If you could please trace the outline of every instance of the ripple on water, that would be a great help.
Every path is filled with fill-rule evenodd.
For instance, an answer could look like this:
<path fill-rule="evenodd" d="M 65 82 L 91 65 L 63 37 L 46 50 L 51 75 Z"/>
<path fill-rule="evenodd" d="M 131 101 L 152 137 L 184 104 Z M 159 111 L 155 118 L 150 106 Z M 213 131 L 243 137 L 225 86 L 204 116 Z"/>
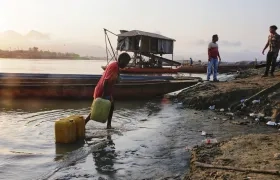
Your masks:
<path fill-rule="evenodd" d="M 26 108 L 27 103 L 22 102 L 23 106 L 19 106 L 16 102 L 15 107 L 9 106 L 9 108 L 1 108 L 0 115 L 0 125 L 2 129 L 0 132 L 0 137 L 1 145 L 5 146 L 0 151 L 0 168 L 3 173 L 0 174 L 6 179 L 17 179 L 15 171 L 21 173 L 20 179 L 24 178 L 29 179 L 37 174 L 45 174 L 46 171 L 51 173 L 54 171 L 67 168 L 71 169 L 76 168 L 77 164 L 86 164 L 90 161 L 86 160 L 90 158 L 97 163 L 90 166 L 91 167 L 97 166 L 96 172 L 107 174 L 114 174 L 122 169 L 110 165 L 109 161 L 117 157 L 119 153 L 114 150 L 114 145 L 107 144 L 99 151 L 90 153 L 84 149 L 89 147 L 93 144 L 109 138 L 116 139 L 122 136 L 127 132 L 137 130 L 140 119 L 147 116 L 148 109 L 144 103 L 136 103 L 136 107 L 126 102 L 123 106 L 117 106 L 113 119 L 112 125 L 116 129 L 110 130 L 105 130 L 106 124 L 102 124 L 92 121 L 87 125 L 86 138 L 87 141 L 73 145 L 60 146 L 54 143 L 54 121 L 60 118 L 75 114 L 87 115 L 89 111 L 89 103 L 78 103 L 77 107 L 73 107 L 73 103 L 69 108 L 66 103 L 60 104 L 56 102 L 40 102 Z M 81 172 L 75 173 L 75 177 L 83 178 L 83 176 L 94 177 L 102 177 L 102 175 L 96 176 Z M 71 178 L 71 172 L 64 176 Z M 47 108 L 44 108 L 44 103 Z"/>

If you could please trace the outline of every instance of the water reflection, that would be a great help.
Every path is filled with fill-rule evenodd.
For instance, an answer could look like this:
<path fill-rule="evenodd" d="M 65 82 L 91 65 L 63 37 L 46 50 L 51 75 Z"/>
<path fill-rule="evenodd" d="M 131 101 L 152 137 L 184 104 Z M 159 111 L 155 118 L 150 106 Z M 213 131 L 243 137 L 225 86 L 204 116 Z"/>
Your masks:
<path fill-rule="evenodd" d="M 55 156 L 54 161 L 58 161 L 62 159 L 63 159 L 64 155 L 71 152 L 75 151 L 81 148 L 85 145 L 85 141 L 83 140 L 81 140 L 74 143 L 70 144 L 63 144 L 57 143 L 55 144 L 55 148 L 56 158 Z"/>
<path fill-rule="evenodd" d="M 94 162 L 95 162 L 96 170 L 101 174 L 109 175 L 110 176 L 116 173 L 117 170 L 114 167 L 114 163 L 116 159 L 117 155 L 117 154 L 115 151 L 115 144 L 112 139 L 110 133 L 108 133 L 107 138 L 108 142 L 98 151 L 96 151 L 92 153 Z"/>

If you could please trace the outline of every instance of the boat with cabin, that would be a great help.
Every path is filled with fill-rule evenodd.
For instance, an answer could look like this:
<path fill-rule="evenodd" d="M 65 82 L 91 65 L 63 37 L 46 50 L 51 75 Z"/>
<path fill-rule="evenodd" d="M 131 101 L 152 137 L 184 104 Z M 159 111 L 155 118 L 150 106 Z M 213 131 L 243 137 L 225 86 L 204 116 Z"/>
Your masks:
<path fill-rule="evenodd" d="M 164 36 L 159 34 L 141 31 L 139 30 L 125 31 L 127 30 L 120 30 L 120 34 L 115 34 L 105 29 L 105 37 L 108 41 L 112 49 L 111 43 L 107 33 L 108 32 L 117 36 L 117 43 L 116 54 L 119 52 L 127 52 L 132 54 L 132 57 L 130 63 L 126 68 L 120 69 L 120 73 L 129 74 L 174 74 L 178 73 L 181 63 L 177 62 L 173 60 L 173 52 L 174 44 L 175 40 Z M 115 53 L 109 61 L 108 53 L 107 54 L 107 65 L 111 60 L 115 60 Z M 165 55 L 172 55 L 172 60 L 163 57 Z M 105 70 L 107 66 L 102 66 L 102 69 Z M 108 48 L 106 48 L 106 53 L 108 52 Z M 107 43 L 105 47 L 108 47 Z"/>

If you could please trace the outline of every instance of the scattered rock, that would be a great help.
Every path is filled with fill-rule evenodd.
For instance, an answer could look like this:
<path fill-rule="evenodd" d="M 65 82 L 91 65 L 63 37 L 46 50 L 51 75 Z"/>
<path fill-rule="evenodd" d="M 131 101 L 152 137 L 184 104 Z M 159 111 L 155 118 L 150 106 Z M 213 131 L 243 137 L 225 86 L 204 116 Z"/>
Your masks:
<path fill-rule="evenodd" d="M 280 160 L 280 153 L 275 153 L 274 155 L 274 159 L 279 160 Z"/>

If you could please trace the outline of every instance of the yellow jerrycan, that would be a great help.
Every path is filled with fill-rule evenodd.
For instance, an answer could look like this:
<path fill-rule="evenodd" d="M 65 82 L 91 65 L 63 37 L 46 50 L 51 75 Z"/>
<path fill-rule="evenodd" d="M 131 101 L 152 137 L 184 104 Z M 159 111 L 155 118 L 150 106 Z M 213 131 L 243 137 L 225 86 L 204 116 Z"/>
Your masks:
<path fill-rule="evenodd" d="M 55 122 L 55 137 L 56 143 L 72 143 L 79 139 L 86 137 L 85 136 L 85 121 L 83 116 L 74 115 L 64 118 L 61 119 Z"/>
<path fill-rule="evenodd" d="M 74 120 L 65 118 L 63 119 L 61 119 L 55 122 L 55 139 L 56 143 L 71 143 L 75 142 L 77 138 L 76 135 L 76 124 Z"/>
<path fill-rule="evenodd" d="M 93 102 L 91 108 L 91 115 L 90 119 L 101 123 L 106 123 L 106 122 L 108 119 L 109 114 L 111 106 L 111 102 L 108 100 L 100 98 L 96 98 Z"/>
<path fill-rule="evenodd" d="M 69 116 L 68 119 L 70 119 L 74 120 L 74 121 L 76 125 L 76 135 L 77 139 L 83 139 L 85 136 L 85 120 L 83 116 L 77 115 L 71 115 L 73 116 Z"/>

